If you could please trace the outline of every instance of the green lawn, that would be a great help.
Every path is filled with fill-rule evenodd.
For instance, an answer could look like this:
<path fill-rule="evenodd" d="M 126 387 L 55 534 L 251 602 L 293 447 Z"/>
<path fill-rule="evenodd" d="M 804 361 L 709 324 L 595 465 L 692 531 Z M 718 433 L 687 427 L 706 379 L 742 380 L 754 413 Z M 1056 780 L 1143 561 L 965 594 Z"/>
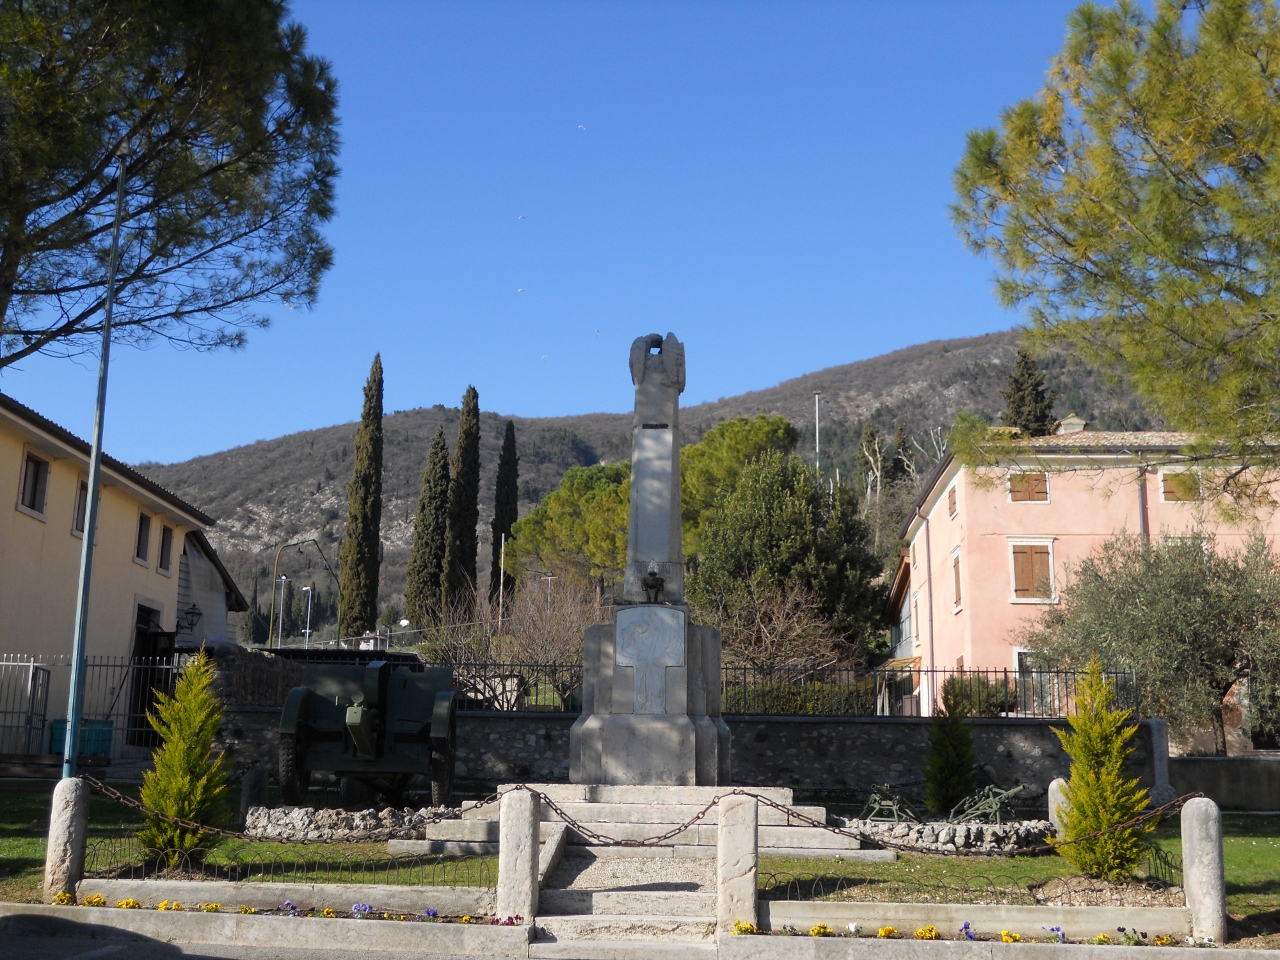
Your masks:
<path fill-rule="evenodd" d="M 760 885 L 763 896 L 778 898 L 833 896 L 888 902 L 922 902 L 946 898 L 954 902 L 1032 902 L 1018 894 L 1029 885 L 1072 875 L 1071 866 L 1058 856 L 1003 858 L 950 857 L 906 854 L 893 864 L 861 863 L 854 861 L 763 856 L 760 861 Z M 1224 819 L 1224 850 L 1229 913 L 1233 920 L 1233 946 L 1280 949 L 1280 817 L 1225 814 Z M 1176 820 L 1159 827 L 1153 841 L 1177 860 L 1181 857 L 1180 826 Z"/>
<path fill-rule="evenodd" d="M 333 882 L 471 886 L 496 884 L 497 857 L 388 857 L 385 843 L 289 844 L 227 840 L 205 855 L 206 873 L 228 878 L 290 882 Z M 53 782 L 0 781 L 0 901 L 40 902 L 42 890 L 44 854 Z M 89 834 L 89 869 L 113 863 L 143 864 L 142 849 L 133 837 L 143 824 L 135 810 L 95 794 L 91 802 Z M 120 788 L 124 794 L 137 798 L 137 786 Z M 238 793 L 232 788 L 231 806 L 238 810 Z M 147 873 L 154 873 L 157 865 L 147 864 Z"/>

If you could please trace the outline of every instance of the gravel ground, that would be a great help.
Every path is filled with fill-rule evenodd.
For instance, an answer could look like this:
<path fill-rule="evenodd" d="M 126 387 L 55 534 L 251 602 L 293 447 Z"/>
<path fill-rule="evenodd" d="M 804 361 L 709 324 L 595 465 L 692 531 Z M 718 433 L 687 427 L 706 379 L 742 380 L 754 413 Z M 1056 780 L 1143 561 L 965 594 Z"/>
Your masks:
<path fill-rule="evenodd" d="M 684 891 L 715 890 L 716 859 L 634 858 L 594 858 L 567 854 L 548 880 L 547 887 L 557 889 Z"/>

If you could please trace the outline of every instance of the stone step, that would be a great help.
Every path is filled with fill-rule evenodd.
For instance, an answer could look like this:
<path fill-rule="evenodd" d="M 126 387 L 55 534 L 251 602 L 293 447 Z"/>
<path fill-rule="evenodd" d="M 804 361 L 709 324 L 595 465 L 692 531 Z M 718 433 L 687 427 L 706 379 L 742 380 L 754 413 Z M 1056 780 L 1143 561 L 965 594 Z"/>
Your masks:
<path fill-rule="evenodd" d="M 547 889 L 541 892 L 539 898 L 539 911 L 546 915 L 582 915 L 681 916 L 704 917 L 714 915 L 716 908 L 716 897 L 714 893 L 688 891 Z"/>
<path fill-rule="evenodd" d="M 861 848 L 858 839 L 833 833 L 818 827 L 761 825 L 758 833 L 760 848 L 781 847 L 805 847 L 833 850 L 855 850 Z M 438 841 L 459 844 L 496 844 L 499 837 L 499 822 L 484 820 L 451 820 L 425 825 L 421 841 Z M 636 823 L 592 822 L 591 827 L 597 833 L 619 841 L 641 840 L 662 834 L 678 826 L 680 822 L 648 822 Z M 659 846 L 716 846 L 718 825 L 700 824 L 687 828 L 664 842 Z M 559 825 L 549 820 L 539 823 L 539 840 L 545 841 L 554 836 Z M 388 849 L 401 853 L 446 852 L 403 846 L 416 841 L 389 841 L 397 846 Z M 575 846 L 587 845 L 590 841 L 571 827 L 568 832 L 568 844 Z M 455 852 L 486 852 L 478 849 Z"/>
<path fill-rule="evenodd" d="M 570 784 L 556 783 L 552 784 L 530 784 L 524 785 L 541 793 L 557 803 L 570 802 L 619 803 L 628 804 L 692 804 L 703 805 L 736 789 L 742 789 L 785 805 L 793 804 L 793 791 L 789 788 L 771 787 L 628 785 Z M 498 787 L 500 793 L 522 785 L 504 784 Z"/>
<path fill-rule="evenodd" d="M 704 809 L 705 804 L 602 803 L 578 801 L 556 802 L 568 817 L 581 823 L 675 823 L 686 822 Z M 787 825 L 791 822 L 786 813 L 762 804 L 759 808 L 759 824 L 764 825 Z M 463 820 L 498 820 L 498 804 L 490 804 L 483 807 L 464 809 Z M 826 809 L 820 806 L 793 806 L 797 812 L 822 823 L 826 823 Z M 541 820 L 551 822 L 558 821 L 560 817 L 544 804 L 541 809 Z M 718 824 L 718 810 L 714 807 L 703 816 L 702 824 Z"/>
<path fill-rule="evenodd" d="M 647 916 L 586 914 L 582 915 L 541 915 L 535 918 L 536 939 L 542 941 L 649 941 L 714 944 L 716 923 L 713 917 L 668 916 L 654 915 Z"/>
<path fill-rule="evenodd" d="M 534 942 L 529 945 L 529 957 L 533 960 L 715 960 L 719 950 L 714 943 L 621 941 L 585 941 Z"/>

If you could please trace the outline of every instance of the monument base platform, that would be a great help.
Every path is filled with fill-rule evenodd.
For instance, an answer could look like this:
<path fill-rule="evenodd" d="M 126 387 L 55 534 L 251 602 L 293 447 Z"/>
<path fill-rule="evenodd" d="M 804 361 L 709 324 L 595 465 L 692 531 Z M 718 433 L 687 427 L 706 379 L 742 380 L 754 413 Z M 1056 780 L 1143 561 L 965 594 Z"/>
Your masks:
<path fill-rule="evenodd" d="M 727 782 L 730 770 L 730 731 L 721 717 L 678 715 L 596 715 L 579 717 L 571 729 L 571 779 L 582 784 L 689 786 L 716 786 Z"/>
<path fill-rule="evenodd" d="M 542 803 L 540 838 L 544 843 L 553 839 L 566 820 L 581 824 L 592 832 L 624 844 L 658 836 L 695 818 L 706 806 L 736 787 L 582 784 L 528 784 L 557 805 L 564 816 Z M 897 859 L 891 850 L 863 850 L 858 839 L 838 834 L 794 818 L 796 814 L 822 824 L 828 820 L 824 806 L 795 806 L 790 788 L 744 787 L 740 789 L 790 808 L 786 811 L 762 804 L 759 808 L 759 849 L 761 854 L 877 860 Z M 566 856 L 702 859 L 716 856 L 718 811 L 714 805 L 697 822 L 655 846 L 625 846 L 591 840 L 569 824 L 564 851 Z M 498 804 L 464 804 L 462 818 L 428 825 L 419 841 L 394 841 L 397 853 L 444 853 L 450 843 L 498 842 Z M 498 792 L 510 790 L 514 785 L 501 785 Z"/>

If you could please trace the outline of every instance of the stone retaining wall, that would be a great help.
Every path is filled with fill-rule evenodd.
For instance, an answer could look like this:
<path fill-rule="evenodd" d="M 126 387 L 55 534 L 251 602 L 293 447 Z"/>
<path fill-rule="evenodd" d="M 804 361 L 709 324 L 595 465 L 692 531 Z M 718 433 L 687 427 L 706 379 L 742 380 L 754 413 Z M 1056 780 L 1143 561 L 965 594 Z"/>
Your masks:
<path fill-rule="evenodd" d="M 352 811 L 305 807 L 253 807 L 248 812 L 243 832 L 256 840 L 330 841 L 347 839 L 351 833 L 363 833 L 371 831 L 387 831 L 386 839 L 416 839 L 425 824 L 433 818 L 452 812 L 445 808 L 395 809 Z"/>
<path fill-rule="evenodd" d="M 962 850 L 993 852 L 1009 852 L 1039 845 L 1045 841 L 1051 832 L 1051 823 L 1041 820 L 1012 822 L 999 825 L 975 823 L 953 824 L 939 822 L 921 823 L 897 823 L 838 818 L 833 818 L 836 824 L 859 832 L 876 839 L 889 841 L 897 847 L 905 846 L 922 852 L 953 853 Z"/>
<path fill-rule="evenodd" d="M 921 718 L 869 717 L 857 718 L 725 716 L 733 737 L 733 783 L 742 785 L 791 787 L 802 794 L 830 797 L 844 795 L 863 798 L 874 784 L 887 782 L 912 799 L 919 800 L 930 720 Z M 459 713 L 456 776 L 486 790 L 501 782 L 568 782 L 569 732 L 576 715 L 545 713 L 500 713 L 463 711 Z M 1069 773 L 1069 763 L 1052 728 L 1065 726 L 1065 720 L 981 719 L 972 721 L 975 751 L 989 779 L 1003 786 L 1027 785 L 1019 801 L 1029 807 L 1044 808 L 1048 783 Z M 274 772 L 278 747 L 278 709 L 229 706 L 220 738 L 239 771 L 252 762 L 266 762 Z M 1157 788 L 1158 760 L 1161 721 L 1141 722 L 1127 770 L 1149 788 Z"/>

